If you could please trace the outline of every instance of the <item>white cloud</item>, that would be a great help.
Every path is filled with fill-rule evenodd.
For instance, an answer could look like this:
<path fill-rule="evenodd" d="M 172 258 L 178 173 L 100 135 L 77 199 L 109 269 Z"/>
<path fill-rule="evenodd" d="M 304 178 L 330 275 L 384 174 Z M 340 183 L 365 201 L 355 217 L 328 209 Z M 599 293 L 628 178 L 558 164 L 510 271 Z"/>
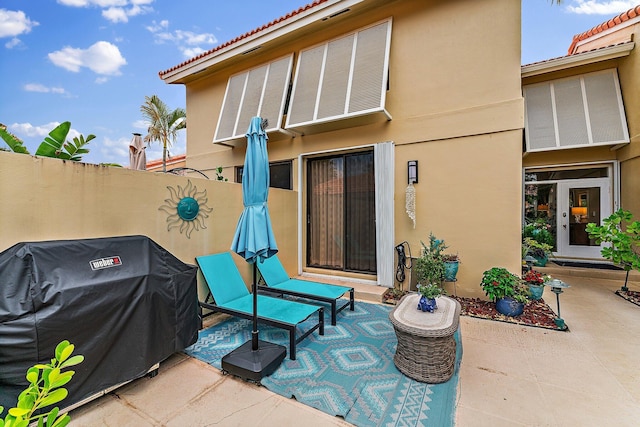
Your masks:
<path fill-rule="evenodd" d="M 206 51 L 207 50 L 197 47 L 195 48 L 181 48 L 181 51 L 186 58 L 192 58 Z"/>
<path fill-rule="evenodd" d="M 7 49 L 11 49 L 17 46 L 20 46 L 22 43 L 20 39 L 14 37 L 13 39 L 12 39 L 6 43 L 5 42 L 5 46 Z"/>
<path fill-rule="evenodd" d="M 129 165 L 129 148 L 130 138 L 126 137 L 121 137 L 115 140 L 105 136 L 102 141 L 93 147 L 100 152 L 99 158 L 104 162 L 117 163 L 125 167 Z M 92 144 L 97 140 L 95 140 L 90 143 Z"/>
<path fill-rule="evenodd" d="M 146 6 L 133 5 L 129 8 L 117 7 L 111 7 L 102 11 L 102 16 L 109 21 L 113 23 L 117 23 L 120 22 L 125 23 L 129 21 L 129 17 L 133 17 L 142 14 L 148 13 L 154 10 L 150 7 Z"/>
<path fill-rule="evenodd" d="M 11 132 L 15 133 L 17 136 L 36 137 L 43 137 L 49 134 L 50 131 L 60 124 L 60 122 L 51 122 L 45 125 L 35 126 L 29 123 L 15 123 L 8 126 Z"/>
<path fill-rule="evenodd" d="M 165 19 L 159 23 L 153 20 L 153 25 L 145 27 L 154 35 L 155 43 L 162 44 L 166 42 L 175 44 L 185 57 L 190 58 L 198 55 L 212 48 L 217 42 L 216 37 L 210 33 L 195 33 L 190 31 L 176 30 L 172 32 L 168 30 L 169 23 Z"/>
<path fill-rule="evenodd" d="M 169 25 L 169 21 L 167 20 L 163 20 L 158 23 L 156 21 L 152 21 L 153 26 L 147 26 L 146 29 L 151 32 L 154 33 L 158 32 L 164 29 L 167 29 Z"/>
<path fill-rule="evenodd" d="M 8 126 L 8 129 L 13 133 L 20 137 L 22 136 L 27 137 L 36 137 L 44 139 L 52 130 L 60 124 L 60 122 L 51 122 L 46 124 L 35 126 L 30 123 L 15 123 Z M 72 128 L 67 135 L 67 139 L 69 140 L 80 135 L 78 131 Z"/>
<path fill-rule="evenodd" d="M 106 83 L 109 79 L 110 78 L 104 77 L 98 77 L 95 79 L 95 83 L 98 84 L 102 84 Z"/>
<path fill-rule="evenodd" d="M 100 75 L 121 75 L 120 68 L 128 63 L 121 54 L 117 46 L 105 41 L 100 41 L 85 49 L 66 47 L 61 50 L 47 54 L 49 58 L 55 65 L 73 72 L 79 72 L 81 67 L 85 67 Z"/>
<path fill-rule="evenodd" d="M 624 12 L 636 6 L 637 0 L 626 1 L 618 0 L 601 1 L 599 0 L 574 0 L 575 5 L 567 5 L 566 10 L 572 13 L 578 14 L 597 15 L 612 15 Z"/>
<path fill-rule="evenodd" d="M 67 93 L 64 88 L 58 87 L 48 87 L 44 85 L 37 83 L 29 83 L 24 85 L 24 90 L 30 92 L 48 93 L 63 94 Z"/>
<path fill-rule="evenodd" d="M 107 20 L 113 23 L 127 23 L 130 17 L 152 12 L 154 10 L 150 5 L 156 0 L 58 0 L 58 3 L 72 7 L 96 7 L 102 9 L 101 15 Z"/>
<path fill-rule="evenodd" d="M 132 123 L 132 127 L 136 129 L 140 129 L 145 131 L 148 129 L 149 125 L 149 124 L 147 121 L 143 120 L 138 120 Z"/>
<path fill-rule="evenodd" d="M 95 6 L 104 8 L 108 7 L 119 6 L 124 6 L 129 2 L 126 0 L 58 0 L 58 3 L 66 6 L 77 7 L 84 7 Z"/>
<path fill-rule="evenodd" d="M 32 21 L 27 17 L 23 11 L 13 11 L 4 9 L 0 9 L 0 38 L 7 37 L 14 37 L 23 34 L 29 33 L 33 27 L 34 27 L 40 24 L 36 21 Z"/>
<path fill-rule="evenodd" d="M 113 23 L 123 22 L 124 23 L 128 22 L 128 17 L 126 12 L 123 8 L 117 7 L 112 7 L 102 11 L 102 16 L 109 21 Z"/>

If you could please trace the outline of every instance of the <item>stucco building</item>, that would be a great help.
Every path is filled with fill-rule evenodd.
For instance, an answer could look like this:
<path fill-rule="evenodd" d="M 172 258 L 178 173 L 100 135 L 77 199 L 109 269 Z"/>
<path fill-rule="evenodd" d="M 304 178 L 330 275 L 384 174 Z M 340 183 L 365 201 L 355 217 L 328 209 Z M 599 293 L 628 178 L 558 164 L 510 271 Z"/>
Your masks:
<path fill-rule="evenodd" d="M 584 230 L 588 222 L 598 223 L 619 208 L 630 210 L 637 220 L 640 210 L 640 98 L 638 91 L 640 83 L 640 59 L 635 42 L 640 34 L 640 5 L 589 30 L 575 36 L 566 56 L 522 66 L 522 81 L 525 104 L 524 191 L 524 216 L 529 221 L 537 220 L 547 226 L 556 237 L 555 256 L 560 259 L 599 260 L 601 247 L 588 237 Z"/>
<path fill-rule="evenodd" d="M 522 223 L 536 222 L 552 232 L 556 259 L 601 261 L 600 248 L 584 231 L 587 222 L 598 222 L 620 207 L 640 213 L 640 144 L 640 98 L 637 94 L 640 64 L 634 41 L 640 28 L 639 6 L 575 37 L 567 56 L 520 67 L 520 3 L 511 1 L 319 0 L 159 74 L 166 83 L 185 85 L 189 127 L 186 166 L 206 172 L 222 165 L 229 180 L 239 182 L 245 149 L 244 134 L 252 115 L 267 118 L 273 186 L 297 191 L 297 234 L 278 238 L 295 239 L 296 253 L 282 254 L 291 273 L 341 276 L 387 287 L 393 286 L 395 267 L 394 246 L 407 241 L 414 257 L 419 255 L 431 232 L 462 257 L 458 291 L 478 295 L 481 272 L 495 265 L 519 271 Z M 417 180 L 409 187 L 409 165 L 417 165 Z"/>
<path fill-rule="evenodd" d="M 296 240 L 297 253 L 282 254 L 291 273 L 335 275 L 389 287 L 393 286 L 395 268 L 394 245 L 407 240 L 415 257 L 420 253 L 420 241 L 427 241 L 431 232 L 461 256 L 463 264 L 458 278 L 474 292 L 483 270 L 499 264 L 515 271 L 520 268 L 520 255 L 523 101 L 520 76 L 520 3 L 502 0 L 473 1 L 375 0 L 319 0 L 159 74 L 166 83 L 185 85 L 189 125 L 186 166 L 204 171 L 223 165 L 227 178 L 234 179 L 244 160 L 246 129 L 252 116 L 268 118 L 269 159 L 278 171 L 277 185 L 297 191 L 297 235 L 275 237 Z M 417 160 L 418 174 L 415 190 L 415 223 L 407 213 L 408 163 Z"/>

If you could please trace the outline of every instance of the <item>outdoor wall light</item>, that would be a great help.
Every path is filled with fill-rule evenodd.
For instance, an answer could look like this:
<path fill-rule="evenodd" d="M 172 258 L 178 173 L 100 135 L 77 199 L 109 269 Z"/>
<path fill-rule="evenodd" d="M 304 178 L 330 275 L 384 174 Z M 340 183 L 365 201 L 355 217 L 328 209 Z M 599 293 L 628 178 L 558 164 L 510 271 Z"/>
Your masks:
<path fill-rule="evenodd" d="M 562 330 L 566 330 L 567 327 L 563 319 L 561 318 L 559 297 L 562 292 L 563 294 L 563 289 L 569 288 L 570 286 L 558 279 L 554 279 L 546 283 L 546 285 L 551 287 L 552 292 L 556 294 L 557 304 L 557 308 L 558 314 L 556 319 L 554 319 L 555 324 Z"/>
<path fill-rule="evenodd" d="M 412 161 L 408 161 L 408 184 L 417 183 L 418 183 L 418 161 L 416 160 L 410 160 Z"/>

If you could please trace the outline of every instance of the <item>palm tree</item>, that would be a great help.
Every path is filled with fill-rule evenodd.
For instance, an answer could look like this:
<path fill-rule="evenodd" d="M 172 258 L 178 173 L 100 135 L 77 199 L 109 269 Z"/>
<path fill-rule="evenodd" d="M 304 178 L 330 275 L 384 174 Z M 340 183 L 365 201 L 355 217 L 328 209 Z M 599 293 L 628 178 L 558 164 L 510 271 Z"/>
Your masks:
<path fill-rule="evenodd" d="M 150 97 L 145 95 L 145 102 L 141 107 L 141 112 L 144 119 L 149 122 L 148 133 L 144 138 L 144 142 L 152 142 L 156 141 L 162 143 L 163 147 L 163 172 L 166 172 L 166 168 L 167 148 L 174 142 L 177 137 L 177 131 L 186 128 L 186 111 L 181 108 L 177 108 L 170 112 L 166 104 L 155 95 Z"/>

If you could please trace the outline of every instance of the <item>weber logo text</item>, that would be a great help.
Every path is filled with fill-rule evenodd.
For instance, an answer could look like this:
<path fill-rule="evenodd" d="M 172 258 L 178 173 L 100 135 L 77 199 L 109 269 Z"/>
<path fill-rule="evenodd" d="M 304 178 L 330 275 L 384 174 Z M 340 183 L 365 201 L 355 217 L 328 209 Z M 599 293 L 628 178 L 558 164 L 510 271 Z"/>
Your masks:
<path fill-rule="evenodd" d="M 90 265 L 92 270 L 96 270 L 114 267 L 122 265 L 121 258 L 118 256 L 111 256 L 113 257 L 108 257 L 90 261 Z"/>

